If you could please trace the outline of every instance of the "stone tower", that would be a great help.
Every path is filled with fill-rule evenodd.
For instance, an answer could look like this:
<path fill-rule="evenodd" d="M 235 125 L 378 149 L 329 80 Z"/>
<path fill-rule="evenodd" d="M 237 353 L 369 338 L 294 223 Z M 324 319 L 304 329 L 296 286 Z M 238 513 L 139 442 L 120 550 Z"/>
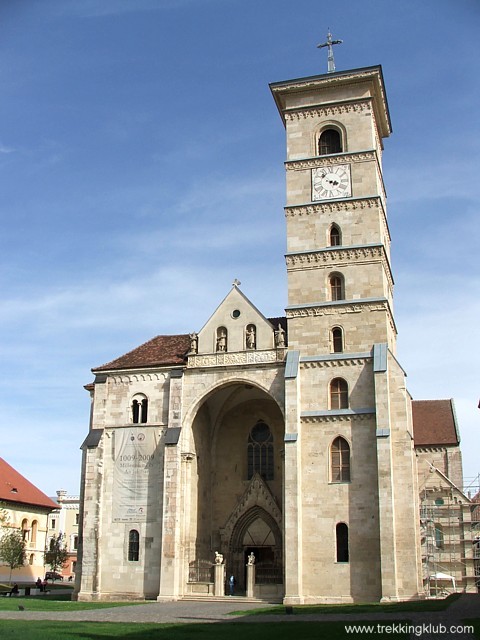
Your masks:
<path fill-rule="evenodd" d="M 381 67 L 372 67 L 270 84 L 271 90 L 286 129 L 286 201 L 288 302 L 287 312 L 289 348 L 285 378 L 285 487 L 286 602 L 300 602 L 364 598 L 392 600 L 417 596 L 421 583 L 417 525 L 417 497 L 410 398 L 406 390 L 405 375 L 395 357 L 396 331 L 393 312 L 393 280 L 390 265 L 390 237 L 386 213 L 386 197 L 382 174 L 382 140 L 392 132 Z"/>

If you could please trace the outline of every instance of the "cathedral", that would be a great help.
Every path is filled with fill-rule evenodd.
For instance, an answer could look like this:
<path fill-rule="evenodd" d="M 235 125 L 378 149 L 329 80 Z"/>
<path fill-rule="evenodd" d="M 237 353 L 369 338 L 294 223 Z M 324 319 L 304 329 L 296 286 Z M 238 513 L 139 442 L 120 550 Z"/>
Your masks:
<path fill-rule="evenodd" d="M 457 477 L 462 477 L 456 423 L 444 404 L 447 441 L 436 442 L 434 415 L 439 403 L 419 407 L 419 421 L 430 415 L 431 425 L 422 431 L 422 457 L 415 450 L 412 402 L 397 355 L 390 248 L 391 243 L 382 170 L 383 141 L 392 131 L 381 67 L 375 66 L 272 83 L 270 89 L 286 133 L 286 269 L 289 300 L 282 316 L 266 318 L 236 281 L 202 327 L 192 334 L 160 335 L 124 355 L 93 370 L 94 382 L 86 386 L 92 400 L 90 428 L 83 445 L 80 531 L 76 594 L 79 600 L 142 598 L 165 600 L 218 595 L 218 577 L 235 575 L 236 593 L 292 604 L 332 602 L 395 601 L 424 597 L 430 576 L 425 573 L 420 522 L 420 484 L 435 476 L 431 491 L 458 491 L 457 502 L 467 499 L 428 453 L 452 449 Z M 253 583 L 248 585 L 249 566 L 256 565 Z M 419 475 L 419 462 L 428 466 L 428 472 Z"/>

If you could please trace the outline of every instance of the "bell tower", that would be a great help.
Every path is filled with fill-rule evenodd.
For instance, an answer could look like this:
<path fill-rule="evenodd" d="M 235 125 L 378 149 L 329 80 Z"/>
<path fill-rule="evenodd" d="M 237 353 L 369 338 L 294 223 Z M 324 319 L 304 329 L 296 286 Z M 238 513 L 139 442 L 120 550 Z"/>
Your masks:
<path fill-rule="evenodd" d="M 393 281 L 390 266 L 390 238 L 386 214 L 386 199 L 382 174 L 382 139 L 392 133 L 381 68 L 374 67 L 348 72 L 330 74 L 270 85 L 286 128 L 287 144 L 286 176 L 287 186 L 286 220 L 287 224 L 287 255 L 289 344 L 312 354 L 338 352 L 365 352 L 375 343 L 387 343 L 390 350 L 395 353 L 396 332 L 393 316 Z"/>
<path fill-rule="evenodd" d="M 286 206 L 288 305 L 286 309 L 288 328 L 288 350 L 285 377 L 285 489 L 286 603 L 354 600 L 358 598 L 390 601 L 415 597 L 421 590 L 420 558 L 417 526 L 418 506 L 410 398 L 406 390 L 405 375 L 396 358 L 396 331 L 393 309 L 393 280 L 390 264 L 390 242 L 382 168 L 383 141 L 392 131 L 381 66 L 376 66 L 273 83 L 270 87 L 286 131 Z"/>

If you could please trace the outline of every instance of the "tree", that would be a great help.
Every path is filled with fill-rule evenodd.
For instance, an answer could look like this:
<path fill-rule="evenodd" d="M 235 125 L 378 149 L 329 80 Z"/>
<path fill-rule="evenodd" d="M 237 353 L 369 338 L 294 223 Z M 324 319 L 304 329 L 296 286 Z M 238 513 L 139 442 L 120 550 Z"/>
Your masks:
<path fill-rule="evenodd" d="M 44 556 L 45 562 L 50 568 L 52 572 L 56 572 L 67 564 L 68 558 L 68 553 L 64 540 L 65 536 L 61 532 L 58 536 L 54 536 L 50 539 L 49 548 L 45 552 Z"/>
<path fill-rule="evenodd" d="M 6 527 L 10 526 L 10 517 L 8 512 L 5 508 L 5 504 L 1 502 L 0 503 L 0 530 Z"/>
<path fill-rule="evenodd" d="M 10 567 L 10 584 L 13 570 L 24 565 L 26 561 L 26 544 L 21 532 L 18 529 L 4 534 L 0 540 L 0 561 L 6 564 Z"/>

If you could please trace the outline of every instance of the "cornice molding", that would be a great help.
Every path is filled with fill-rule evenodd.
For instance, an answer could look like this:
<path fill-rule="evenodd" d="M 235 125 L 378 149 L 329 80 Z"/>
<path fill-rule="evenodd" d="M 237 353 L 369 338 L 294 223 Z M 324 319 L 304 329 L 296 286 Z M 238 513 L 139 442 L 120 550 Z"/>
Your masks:
<path fill-rule="evenodd" d="M 378 163 L 377 154 L 375 150 L 366 150 L 366 151 L 347 153 L 338 154 L 326 156 L 321 156 L 309 158 L 304 158 L 296 160 L 289 160 L 284 163 L 287 170 L 303 170 L 325 166 L 329 166 L 347 163 L 361 163 L 369 161 L 374 161 Z"/>
<path fill-rule="evenodd" d="M 334 359 L 336 360 L 323 360 L 301 361 L 300 368 L 303 369 L 314 369 L 351 367 L 354 366 L 364 366 L 366 362 L 370 361 L 373 359 L 370 357 L 366 358 L 346 358 L 342 360 Z"/>
<path fill-rule="evenodd" d="M 331 201 L 323 201 L 307 203 L 295 205 L 287 205 L 284 209 L 286 217 L 303 216 L 328 213 L 334 213 L 344 211 L 352 211 L 378 207 L 382 209 L 384 216 L 385 212 L 382 200 L 380 196 L 369 196 L 371 197 L 353 198 Z"/>
<path fill-rule="evenodd" d="M 284 207 L 285 217 L 290 218 L 306 216 L 311 216 L 327 214 L 334 214 L 342 212 L 361 211 L 367 209 L 379 208 L 381 212 L 381 216 L 387 239 L 391 240 L 384 202 L 380 196 L 377 195 L 359 198 L 353 198 L 331 201 L 323 201 L 307 203 L 295 205 L 288 205 Z"/>
<path fill-rule="evenodd" d="M 285 121 L 292 121 L 314 117 L 325 117 L 354 112 L 360 113 L 369 110 L 374 116 L 372 107 L 373 99 L 370 98 L 358 99 L 333 103 L 329 103 L 322 105 L 308 105 L 290 110 L 284 113 Z"/>
<path fill-rule="evenodd" d="M 304 270 L 316 268 L 329 267 L 339 268 L 356 263 L 364 264 L 370 262 L 378 262 L 383 265 L 389 284 L 391 290 L 393 290 L 394 282 L 389 261 L 385 249 L 384 245 L 380 244 L 374 245 L 361 245 L 353 247 L 330 247 L 323 249 L 301 252 L 289 253 L 285 256 L 287 271 L 291 271 Z"/>
<path fill-rule="evenodd" d="M 338 411 L 330 411 L 308 412 L 302 413 L 300 417 L 302 423 L 309 424 L 323 422 L 343 422 L 364 421 L 371 420 L 375 415 L 375 409 L 358 412 L 345 410 L 345 414 Z"/>
<path fill-rule="evenodd" d="M 127 373 L 108 375 L 107 380 L 114 385 L 121 385 L 130 384 L 135 382 L 166 381 L 167 377 L 167 373 L 155 372 L 145 372 Z"/>
<path fill-rule="evenodd" d="M 307 317 L 332 316 L 338 316 L 344 314 L 350 314 L 366 312 L 385 312 L 395 336 L 397 332 L 393 316 L 387 298 L 379 299 L 375 299 L 348 301 L 340 301 L 297 305 L 286 308 L 286 315 L 287 319 Z"/>

